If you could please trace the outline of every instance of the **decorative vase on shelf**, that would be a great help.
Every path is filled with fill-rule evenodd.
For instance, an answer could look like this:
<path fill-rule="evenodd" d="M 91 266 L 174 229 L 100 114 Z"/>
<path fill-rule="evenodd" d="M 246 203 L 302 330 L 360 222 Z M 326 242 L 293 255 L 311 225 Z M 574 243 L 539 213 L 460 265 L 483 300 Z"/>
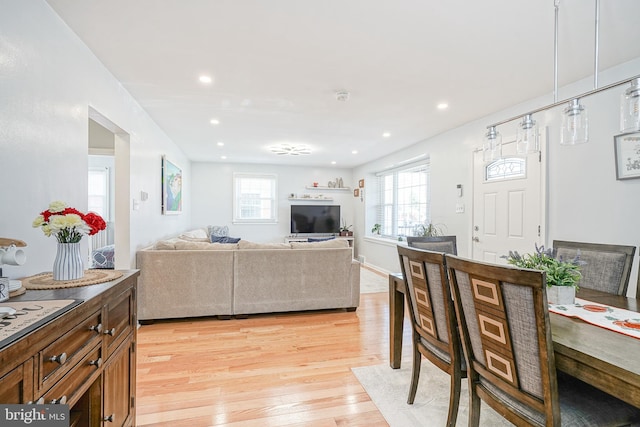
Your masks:
<path fill-rule="evenodd" d="M 53 280 L 63 281 L 81 279 L 84 275 L 84 268 L 80 248 L 80 242 L 76 243 L 57 243 L 57 252 L 53 267 Z"/>

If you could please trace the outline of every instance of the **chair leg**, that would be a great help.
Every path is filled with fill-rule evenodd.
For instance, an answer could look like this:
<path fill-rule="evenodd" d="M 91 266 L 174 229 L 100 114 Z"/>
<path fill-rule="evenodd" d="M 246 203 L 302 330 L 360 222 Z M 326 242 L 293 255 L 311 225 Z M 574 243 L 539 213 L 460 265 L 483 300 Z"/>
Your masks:
<path fill-rule="evenodd" d="M 418 382 L 420 374 L 422 358 L 422 354 L 418 351 L 417 346 L 413 345 L 413 356 L 412 377 L 407 404 L 413 404 L 417 390 Z"/>
<path fill-rule="evenodd" d="M 473 385 L 469 384 L 470 391 L 469 392 L 469 422 L 468 427 L 479 427 L 480 413 L 480 405 L 481 401 L 477 394 L 473 390 Z"/>
<path fill-rule="evenodd" d="M 450 427 L 455 427 L 456 425 L 460 399 L 461 385 L 461 372 L 453 372 L 451 376 L 450 391 L 450 401 L 448 413 L 447 426 Z"/>

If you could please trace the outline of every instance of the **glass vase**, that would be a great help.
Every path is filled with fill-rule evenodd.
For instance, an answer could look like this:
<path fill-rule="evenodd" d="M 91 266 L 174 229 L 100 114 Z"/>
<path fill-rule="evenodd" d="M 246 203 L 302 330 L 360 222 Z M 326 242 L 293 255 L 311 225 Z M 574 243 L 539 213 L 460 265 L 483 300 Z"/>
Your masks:
<path fill-rule="evenodd" d="M 56 280 L 64 281 L 80 279 L 84 276 L 84 267 L 80 249 L 80 242 L 76 243 L 57 243 L 57 252 L 53 267 L 53 279 Z"/>

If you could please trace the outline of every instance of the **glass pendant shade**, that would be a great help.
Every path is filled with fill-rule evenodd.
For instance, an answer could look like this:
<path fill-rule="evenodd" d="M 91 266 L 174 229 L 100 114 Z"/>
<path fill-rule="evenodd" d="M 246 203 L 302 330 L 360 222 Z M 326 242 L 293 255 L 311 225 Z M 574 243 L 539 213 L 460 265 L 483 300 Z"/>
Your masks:
<path fill-rule="evenodd" d="M 620 123 L 620 130 L 623 132 L 631 132 L 640 130 L 640 78 L 632 80 L 631 85 L 621 96 Z"/>
<path fill-rule="evenodd" d="M 538 151 L 538 129 L 536 123 L 532 118 L 531 114 L 524 115 L 524 117 L 517 131 L 516 146 L 516 150 L 517 154 L 526 154 L 533 153 Z"/>
<path fill-rule="evenodd" d="M 560 143 L 563 145 L 574 145 L 588 142 L 588 119 L 587 112 L 584 106 L 579 103 L 579 99 L 573 99 L 564 110 L 561 137 Z"/>
<path fill-rule="evenodd" d="M 495 126 L 491 126 L 488 131 L 485 135 L 483 142 L 483 160 L 486 162 L 494 160 L 501 158 L 502 154 L 502 138 L 499 132 L 496 131 Z"/>

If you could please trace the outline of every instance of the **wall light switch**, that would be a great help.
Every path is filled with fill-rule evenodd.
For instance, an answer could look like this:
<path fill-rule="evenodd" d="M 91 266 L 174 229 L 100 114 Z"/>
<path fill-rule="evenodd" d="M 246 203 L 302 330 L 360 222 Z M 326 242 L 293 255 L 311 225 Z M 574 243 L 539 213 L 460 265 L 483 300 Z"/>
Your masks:
<path fill-rule="evenodd" d="M 139 210 L 140 204 L 138 200 L 134 199 L 133 200 L 132 204 L 132 208 L 135 212 L 135 210 Z"/>

